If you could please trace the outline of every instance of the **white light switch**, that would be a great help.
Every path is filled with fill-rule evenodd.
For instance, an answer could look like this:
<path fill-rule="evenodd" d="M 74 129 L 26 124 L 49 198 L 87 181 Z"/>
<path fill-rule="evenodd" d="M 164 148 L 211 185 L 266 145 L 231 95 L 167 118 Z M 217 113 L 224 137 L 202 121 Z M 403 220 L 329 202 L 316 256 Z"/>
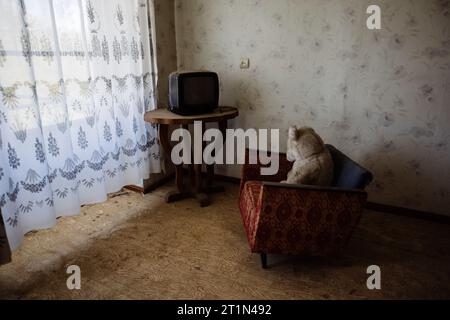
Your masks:
<path fill-rule="evenodd" d="M 250 63 L 249 58 L 241 58 L 240 67 L 242 69 L 248 69 L 250 67 Z"/>

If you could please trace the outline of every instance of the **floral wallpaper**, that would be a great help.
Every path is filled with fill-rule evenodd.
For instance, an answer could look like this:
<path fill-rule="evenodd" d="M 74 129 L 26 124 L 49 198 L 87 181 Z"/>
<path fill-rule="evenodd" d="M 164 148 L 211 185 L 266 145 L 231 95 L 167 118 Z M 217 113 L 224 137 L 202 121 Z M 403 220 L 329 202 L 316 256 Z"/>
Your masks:
<path fill-rule="evenodd" d="M 283 149 L 289 125 L 308 125 L 314 127 L 326 140 L 371 170 L 376 178 L 369 191 L 370 201 L 450 215 L 450 1 L 446 0 L 246 0 L 176 0 L 175 7 L 178 68 L 186 69 L 210 69 L 219 73 L 221 80 L 221 103 L 239 106 L 241 116 L 233 124 L 238 127 L 280 128 Z M 379 5 L 382 12 L 382 30 L 368 30 L 366 26 L 366 9 L 371 4 Z M 241 70 L 238 65 L 242 57 L 250 58 L 250 68 Z M 221 171 L 239 177 L 238 168 L 226 167 Z"/>

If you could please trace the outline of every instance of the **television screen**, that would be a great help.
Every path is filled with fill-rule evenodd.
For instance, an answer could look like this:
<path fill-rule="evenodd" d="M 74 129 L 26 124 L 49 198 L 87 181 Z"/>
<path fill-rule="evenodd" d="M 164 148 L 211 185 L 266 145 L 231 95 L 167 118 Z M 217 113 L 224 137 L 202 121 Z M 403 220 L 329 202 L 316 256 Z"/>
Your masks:
<path fill-rule="evenodd" d="M 176 114 L 189 115 L 212 112 L 218 106 L 219 100 L 219 81 L 217 73 L 208 71 L 178 71 L 170 74 L 169 79 L 169 109 Z"/>
<path fill-rule="evenodd" d="M 185 77 L 183 80 L 183 101 L 186 106 L 199 106 L 208 104 L 213 105 L 215 102 L 215 82 L 213 78 L 209 76 L 198 76 L 194 77 Z"/>

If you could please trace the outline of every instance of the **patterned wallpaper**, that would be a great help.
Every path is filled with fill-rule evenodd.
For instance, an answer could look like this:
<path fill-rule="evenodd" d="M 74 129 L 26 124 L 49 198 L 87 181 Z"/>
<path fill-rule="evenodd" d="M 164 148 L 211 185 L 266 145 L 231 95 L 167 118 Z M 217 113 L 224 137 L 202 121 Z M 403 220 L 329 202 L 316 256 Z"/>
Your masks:
<path fill-rule="evenodd" d="M 374 172 L 375 180 L 368 193 L 371 201 L 435 212 L 450 216 L 450 0 L 278 0 L 176 0 L 175 8 L 178 68 L 187 69 L 209 69 L 217 71 L 221 78 L 221 103 L 239 106 L 241 115 L 234 125 L 245 128 L 280 128 L 283 149 L 289 125 L 306 125 L 314 127 L 327 143 L 331 143 Z M 372 32 L 366 28 L 366 9 L 369 4 L 378 4 L 382 11 L 382 30 Z M 250 70 L 240 70 L 239 64 L 241 56 L 250 58 Z M 238 168 L 220 168 L 230 175 L 239 176 Z"/>

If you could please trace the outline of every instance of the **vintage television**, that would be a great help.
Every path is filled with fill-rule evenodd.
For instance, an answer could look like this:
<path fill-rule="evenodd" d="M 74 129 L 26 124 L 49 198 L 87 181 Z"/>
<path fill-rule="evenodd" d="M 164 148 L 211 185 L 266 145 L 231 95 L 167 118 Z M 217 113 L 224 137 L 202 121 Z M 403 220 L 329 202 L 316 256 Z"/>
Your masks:
<path fill-rule="evenodd" d="M 218 107 L 219 99 L 219 81 L 217 73 L 206 71 L 177 71 L 179 72 L 174 72 L 169 75 L 169 108 L 172 112 L 183 115 L 191 115 L 207 113 L 211 112 Z"/>

